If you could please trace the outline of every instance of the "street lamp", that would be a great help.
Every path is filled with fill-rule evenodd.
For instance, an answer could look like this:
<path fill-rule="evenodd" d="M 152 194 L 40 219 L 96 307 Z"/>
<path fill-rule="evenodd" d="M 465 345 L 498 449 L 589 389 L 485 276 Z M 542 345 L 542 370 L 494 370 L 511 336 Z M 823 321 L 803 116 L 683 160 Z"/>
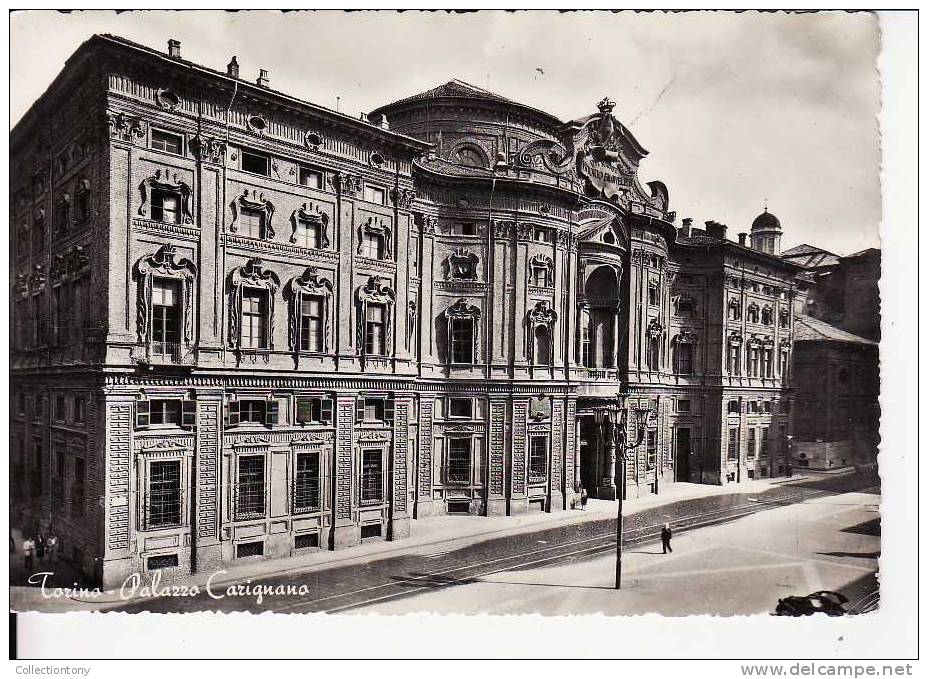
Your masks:
<path fill-rule="evenodd" d="M 617 400 L 619 404 L 619 417 L 613 432 L 618 470 L 616 485 L 617 502 L 615 589 L 621 589 L 623 526 L 623 508 L 626 479 L 626 472 L 627 454 L 641 445 L 645 434 L 646 426 L 646 418 L 650 409 L 646 407 L 635 408 L 637 432 L 635 444 L 629 444 L 627 440 L 627 428 L 628 410 L 625 404 L 625 396 L 617 393 Z"/>

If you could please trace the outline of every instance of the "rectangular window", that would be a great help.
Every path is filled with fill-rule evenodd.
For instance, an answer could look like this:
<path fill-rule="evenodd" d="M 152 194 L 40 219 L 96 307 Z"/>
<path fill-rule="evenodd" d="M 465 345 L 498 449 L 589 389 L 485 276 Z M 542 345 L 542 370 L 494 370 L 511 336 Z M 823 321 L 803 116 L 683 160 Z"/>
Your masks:
<path fill-rule="evenodd" d="M 688 399 L 679 399 L 677 402 L 677 411 L 680 413 L 691 413 L 691 401 Z"/>
<path fill-rule="evenodd" d="M 243 236 L 258 239 L 264 239 L 266 212 L 259 210 L 255 210 L 247 208 L 240 208 L 240 213 L 237 225 L 238 233 Z"/>
<path fill-rule="evenodd" d="M 471 484 L 472 454 L 472 439 L 468 437 L 464 438 L 448 438 L 448 455 L 446 473 L 446 480 L 447 484 L 466 485 Z"/>
<path fill-rule="evenodd" d="M 168 568 L 173 568 L 178 566 L 178 556 L 175 552 L 174 554 L 157 555 L 157 556 L 148 557 L 147 562 L 147 570 L 151 571 Z"/>
<path fill-rule="evenodd" d="M 451 325 L 450 331 L 451 353 L 451 362 L 461 364 L 472 364 L 474 360 L 474 320 L 471 318 L 453 318 L 448 321 Z"/>
<path fill-rule="evenodd" d="M 167 461 L 151 461 L 149 468 L 147 514 L 147 528 L 154 528 L 179 525 L 181 520 L 180 460 L 169 460 Z"/>
<path fill-rule="evenodd" d="M 243 558 L 263 556 L 264 554 L 264 541 L 253 541 L 251 542 L 244 542 L 236 545 L 236 558 Z"/>
<path fill-rule="evenodd" d="M 364 189 L 364 199 L 369 202 L 384 205 L 386 201 L 386 191 L 382 188 L 374 186 L 366 185 Z"/>
<path fill-rule="evenodd" d="M 72 289 L 71 285 L 65 283 L 55 288 L 55 305 L 56 321 L 55 325 L 56 335 L 56 343 L 61 346 L 67 345 L 70 341 L 69 337 L 71 326 L 70 319 L 73 308 Z"/>
<path fill-rule="evenodd" d="M 265 176 L 269 176 L 270 163 L 267 155 L 251 151 L 242 150 L 241 155 L 241 169 L 244 171 Z"/>
<path fill-rule="evenodd" d="M 236 497 L 236 515 L 238 519 L 253 517 L 261 517 L 265 515 L 265 457 L 261 455 L 245 455 L 238 458 Z"/>
<path fill-rule="evenodd" d="M 649 305 L 655 306 L 659 305 L 659 292 L 657 286 L 651 285 L 648 289 L 648 301 Z"/>
<path fill-rule="evenodd" d="M 60 421 L 64 421 L 67 419 L 66 404 L 66 400 L 64 396 L 58 396 L 55 398 L 54 419 Z"/>
<path fill-rule="evenodd" d="M 693 345 L 689 343 L 680 343 L 676 345 L 677 353 L 677 374 L 686 375 L 692 374 L 693 364 Z"/>
<path fill-rule="evenodd" d="M 386 354 L 386 309 L 384 305 L 380 304 L 367 304 L 366 308 L 365 327 L 365 353 L 369 355 L 381 356 Z"/>
<path fill-rule="evenodd" d="M 79 517 L 84 515 L 85 493 L 85 459 L 80 457 L 74 457 L 74 469 L 71 491 L 71 513 L 73 517 Z"/>
<path fill-rule="evenodd" d="M 769 401 L 764 401 L 763 404 L 762 408 L 764 413 L 767 414 L 771 413 L 772 407 L 771 402 Z"/>
<path fill-rule="evenodd" d="M 183 138 L 179 135 L 167 132 L 162 130 L 152 129 L 151 136 L 151 148 L 169 153 L 180 155 L 183 153 Z"/>
<path fill-rule="evenodd" d="M 296 535 L 294 538 L 294 549 L 296 550 L 312 548 L 319 548 L 319 532 L 311 533 Z"/>
<path fill-rule="evenodd" d="M 315 189 L 321 189 L 323 185 L 323 176 L 321 172 L 316 170 L 301 166 L 299 168 L 299 183 L 304 186 Z"/>
<path fill-rule="evenodd" d="M 647 461 L 648 469 L 654 469 L 657 461 L 657 431 L 649 429 L 647 433 Z"/>
<path fill-rule="evenodd" d="M 323 298 L 319 296 L 309 296 L 303 295 L 301 299 L 300 318 L 300 350 L 306 352 L 323 352 Z"/>
<path fill-rule="evenodd" d="M 151 425 L 180 425 L 182 420 L 182 409 L 181 400 L 177 399 L 151 399 L 149 402 L 149 421 Z"/>
<path fill-rule="evenodd" d="M 379 422 L 393 420 L 393 403 L 392 399 L 378 398 L 362 398 L 357 401 L 356 418 L 358 422 Z"/>
<path fill-rule="evenodd" d="M 242 291 L 241 316 L 241 347 L 249 349 L 267 348 L 267 332 L 268 302 L 267 291 L 253 288 L 246 288 Z"/>
<path fill-rule="evenodd" d="M 549 283 L 549 271 L 547 267 L 534 267 L 532 271 L 533 273 L 533 278 L 532 285 L 539 287 L 548 287 Z"/>
<path fill-rule="evenodd" d="M 760 447 L 759 450 L 759 456 L 762 458 L 767 458 L 769 451 L 769 427 L 765 427 L 761 429 Z"/>
<path fill-rule="evenodd" d="M 83 424 L 85 419 L 85 399 L 81 397 L 77 397 L 74 401 L 74 422 L 78 424 Z"/>
<path fill-rule="evenodd" d="M 548 243 L 551 239 L 551 230 L 544 228 L 537 228 L 534 233 L 534 240 L 537 242 Z"/>
<path fill-rule="evenodd" d="M 546 479 L 547 469 L 547 462 L 548 440 L 546 436 L 534 436 L 530 438 L 529 457 L 529 483 L 542 482 Z"/>
<path fill-rule="evenodd" d="M 741 376 L 741 349 L 740 345 L 730 345 L 729 348 L 728 361 L 728 365 L 727 367 L 729 374 L 736 376 Z"/>
<path fill-rule="evenodd" d="M 449 398 L 449 415 L 453 418 L 465 418 L 470 419 L 473 414 L 473 403 L 472 399 L 466 398 Z"/>
<path fill-rule="evenodd" d="M 297 423 L 330 423 L 332 420 L 332 399 L 323 397 L 298 397 L 296 400 L 296 419 Z"/>
<path fill-rule="evenodd" d="M 316 249 L 321 248 L 321 233 L 322 227 L 321 222 L 315 220 L 303 219 L 299 219 L 296 224 L 295 241 L 300 246 Z"/>
<path fill-rule="evenodd" d="M 451 233 L 453 235 L 461 235 L 472 236 L 477 235 L 476 228 L 476 224 L 473 222 L 452 222 Z"/>
<path fill-rule="evenodd" d="M 361 504 L 380 504 L 383 500 L 383 450 L 362 450 L 360 489 Z"/>
<path fill-rule="evenodd" d="M 38 219 L 33 221 L 33 226 L 31 236 L 32 243 L 31 243 L 33 255 L 37 255 L 43 252 L 46 238 L 45 229 L 45 221 L 42 219 Z"/>
<path fill-rule="evenodd" d="M 740 435 L 739 428 L 729 428 L 728 450 L 727 455 L 729 460 L 735 460 L 739 459 L 739 443 Z"/>
<path fill-rule="evenodd" d="M 749 347 L 749 354 L 748 377 L 760 377 L 760 356 L 759 358 L 760 350 L 756 347 Z"/>
<path fill-rule="evenodd" d="M 772 357 L 772 348 L 764 348 L 762 356 L 763 364 L 763 376 L 769 378 L 773 377 L 772 368 L 773 370 Z"/>
<path fill-rule="evenodd" d="M 748 438 L 746 454 L 749 459 L 754 458 L 756 453 L 756 430 L 753 428 L 749 428 L 748 433 Z"/>
<path fill-rule="evenodd" d="M 294 490 L 293 501 L 294 513 L 301 513 L 318 511 L 320 507 L 320 456 L 318 452 L 297 453 L 294 477 Z"/>
<path fill-rule="evenodd" d="M 360 251 L 361 256 L 371 259 L 379 260 L 383 259 L 384 251 L 383 243 L 384 243 L 382 234 L 366 231 L 362 235 L 362 239 Z"/>
<path fill-rule="evenodd" d="M 180 196 L 173 192 L 156 189 L 153 189 L 151 193 L 151 207 L 150 211 L 151 219 L 155 221 L 170 223 L 180 223 Z"/>
<path fill-rule="evenodd" d="M 267 424 L 269 412 L 269 402 L 265 400 L 252 399 L 254 400 L 237 400 L 239 417 L 239 423 L 244 423 Z"/>
<path fill-rule="evenodd" d="M 180 281 L 170 279 L 156 278 L 152 281 L 151 336 L 151 351 L 154 356 L 170 358 L 178 355 L 180 340 L 181 293 L 180 288 Z"/>

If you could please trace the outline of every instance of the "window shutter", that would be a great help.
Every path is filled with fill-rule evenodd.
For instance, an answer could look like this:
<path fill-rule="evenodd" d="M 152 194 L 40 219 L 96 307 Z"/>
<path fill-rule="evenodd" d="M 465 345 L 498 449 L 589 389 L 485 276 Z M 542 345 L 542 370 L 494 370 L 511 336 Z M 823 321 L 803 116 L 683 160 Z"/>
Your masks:
<path fill-rule="evenodd" d="M 182 401 L 182 426 L 187 427 L 192 427 L 196 425 L 196 401 L 187 399 Z"/>
<path fill-rule="evenodd" d="M 147 428 L 150 424 L 150 402 L 147 400 L 136 400 L 136 428 Z"/>
<path fill-rule="evenodd" d="M 390 398 L 386 398 L 384 401 L 384 421 L 394 421 L 394 399 Z"/>
<path fill-rule="evenodd" d="M 365 399 L 359 398 L 356 402 L 356 422 L 360 423 L 364 421 L 365 409 Z"/>
<path fill-rule="evenodd" d="M 328 398 L 322 398 L 321 401 L 321 416 L 320 418 L 322 422 L 331 422 L 333 418 L 332 417 L 332 399 Z"/>
<path fill-rule="evenodd" d="M 266 426 L 272 426 L 278 423 L 279 417 L 279 401 L 274 400 L 269 402 L 268 402 L 266 410 Z"/>
<path fill-rule="evenodd" d="M 240 411 L 239 407 L 240 405 L 238 401 L 231 401 L 228 405 L 227 414 L 228 426 L 234 426 L 239 424 L 240 420 Z"/>

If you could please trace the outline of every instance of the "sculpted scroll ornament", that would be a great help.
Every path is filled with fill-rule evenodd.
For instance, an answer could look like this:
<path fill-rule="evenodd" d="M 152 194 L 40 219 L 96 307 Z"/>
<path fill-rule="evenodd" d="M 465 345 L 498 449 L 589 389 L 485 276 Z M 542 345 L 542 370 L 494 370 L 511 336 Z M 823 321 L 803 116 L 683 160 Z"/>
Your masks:
<path fill-rule="evenodd" d="M 146 346 L 146 358 L 149 354 L 149 344 L 151 339 L 152 285 L 154 277 L 161 277 L 179 279 L 181 283 L 182 293 L 183 341 L 188 344 L 191 338 L 193 287 L 197 274 L 196 264 L 185 258 L 177 259 L 177 249 L 171 244 L 166 244 L 152 254 L 140 259 L 136 265 L 136 272 L 139 279 L 137 306 L 138 317 L 137 322 L 138 342 Z"/>
<path fill-rule="evenodd" d="M 139 117 L 130 115 L 120 112 L 107 112 L 106 115 L 109 132 L 111 137 L 122 141 L 131 142 L 145 138 L 148 127 L 146 122 Z"/>
<path fill-rule="evenodd" d="M 417 197 L 417 193 L 414 190 L 393 188 L 390 192 L 390 197 L 393 204 L 399 209 L 408 210 L 413 202 Z"/>
<path fill-rule="evenodd" d="M 477 266 L 479 259 L 477 255 L 463 248 L 458 248 L 447 257 L 447 261 L 446 280 L 477 280 Z"/>
<path fill-rule="evenodd" d="M 224 140 L 214 137 L 210 137 L 198 134 L 190 138 L 188 144 L 191 151 L 197 159 L 205 162 L 222 163 L 226 150 L 226 145 Z"/>
<path fill-rule="evenodd" d="M 328 182 L 333 189 L 338 192 L 345 195 L 357 195 L 361 189 L 361 178 L 359 175 L 346 173 L 331 173 L 328 177 Z"/>
<path fill-rule="evenodd" d="M 178 196 L 180 200 L 181 215 L 183 224 L 193 224 L 193 218 L 190 207 L 191 188 L 188 184 L 179 179 L 176 173 L 172 174 L 167 170 L 163 172 L 159 168 L 153 175 L 143 180 L 139 186 L 141 198 L 141 203 L 138 209 L 138 215 L 144 217 L 151 218 L 149 203 L 152 191 L 157 190 L 167 191 Z"/>

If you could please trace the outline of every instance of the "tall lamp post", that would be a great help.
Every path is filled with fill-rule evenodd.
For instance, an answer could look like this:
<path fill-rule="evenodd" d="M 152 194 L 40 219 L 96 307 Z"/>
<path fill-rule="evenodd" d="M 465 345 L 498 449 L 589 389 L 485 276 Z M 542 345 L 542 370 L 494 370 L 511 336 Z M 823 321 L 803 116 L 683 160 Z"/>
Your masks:
<path fill-rule="evenodd" d="M 623 527 L 623 510 L 626 475 L 627 454 L 641 445 L 645 434 L 646 426 L 644 426 L 649 408 L 635 408 L 637 432 L 635 444 L 629 444 L 627 440 L 627 427 L 628 411 L 625 401 L 625 396 L 617 393 L 618 415 L 613 431 L 614 443 L 617 461 L 617 477 L 616 481 L 617 509 L 615 584 L 615 589 L 621 589 Z"/>

